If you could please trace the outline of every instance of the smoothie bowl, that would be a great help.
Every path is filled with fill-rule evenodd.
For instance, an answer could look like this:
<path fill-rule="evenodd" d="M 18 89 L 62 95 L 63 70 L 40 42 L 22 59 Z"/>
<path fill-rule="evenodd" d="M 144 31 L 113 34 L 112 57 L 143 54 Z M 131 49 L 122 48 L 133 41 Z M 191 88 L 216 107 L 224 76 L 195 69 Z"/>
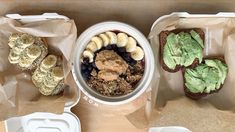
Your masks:
<path fill-rule="evenodd" d="M 123 23 L 117 22 L 104 22 L 95 25 L 89 28 L 81 34 L 78 39 L 77 44 L 74 50 L 73 63 L 73 75 L 79 88 L 89 97 L 95 101 L 99 102 L 99 103 L 111 105 L 122 104 L 129 102 L 133 100 L 142 94 L 149 86 L 153 76 L 154 70 L 154 56 L 149 43 L 142 33 L 141 34 L 138 30 L 131 26 Z"/>

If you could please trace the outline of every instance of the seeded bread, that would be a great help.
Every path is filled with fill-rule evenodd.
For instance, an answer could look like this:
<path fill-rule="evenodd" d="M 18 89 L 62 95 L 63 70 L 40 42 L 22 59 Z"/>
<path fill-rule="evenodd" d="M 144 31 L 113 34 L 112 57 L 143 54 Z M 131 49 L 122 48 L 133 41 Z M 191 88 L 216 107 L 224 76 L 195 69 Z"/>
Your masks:
<path fill-rule="evenodd" d="M 170 31 L 164 31 L 160 32 L 159 37 L 160 50 L 159 53 L 160 53 L 159 57 L 160 63 L 162 67 L 165 71 L 172 72 L 176 72 L 180 70 L 180 69 L 184 67 L 180 65 L 176 65 L 175 69 L 171 69 L 164 63 L 163 56 L 163 50 L 165 45 L 167 41 L 167 37 L 170 33 L 174 33 L 177 34 L 181 32 L 185 32 L 188 33 L 192 30 L 193 30 L 198 33 L 203 41 L 204 44 L 205 35 L 202 29 L 198 28 L 193 28 L 191 29 L 177 29 Z M 199 60 L 200 59 L 196 58 L 193 63 L 189 66 L 187 66 L 192 68 L 195 67 L 199 64 Z"/>
<path fill-rule="evenodd" d="M 10 47 L 10 52 L 8 58 L 10 63 L 15 64 L 19 69 L 24 70 L 32 71 L 36 69 L 45 56 L 47 55 L 48 51 L 48 46 L 46 41 L 45 38 L 36 37 L 25 33 L 14 33 L 9 37 L 9 41 L 8 44 Z M 23 45 L 18 43 L 32 43 L 29 45 L 30 44 L 23 46 L 22 46 Z M 40 50 L 40 55 L 39 55 L 34 58 L 33 56 L 38 53 Z M 31 42 L 27 42 L 27 37 L 28 39 L 28 41 L 32 41 Z M 21 46 L 19 46 L 20 44 Z M 34 55 L 32 55 L 33 53 Z M 16 59 L 17 58 L 19 59 Z"/>
<path fill-rule="evenodd" d="M 58 74 L 60 74 L 59 77 L 63 76 L 63 73 L 61 72 L 58 73 L 58 70 L 57 72 L 57 80 L 56 77 L 55 71 L 53 74 L 53 68 L 59 68 L 59 69 L 63 67 L 62 64 L 62 57 L 60 56 L 53 55 L 49 55 L 45 58 L 44 58 L 39 67 L 34 71 L 32 76 L 32 80 L 35 86 L 39 89 L 40 93 L 41 93 L 46 96 L 60 94 L 58 93 L 62 92 L 65 86 L 64 81 L 64 77 L 58 79 Z M 55 65 L 51 66 L 50 65 L 52 64 L 48 64 L 49 63 L 53 60 L 49 59 L 48 60 L 48 56 L 54 56 L 58 59 L 55 60 Z M 47 64 L 47 66 L 48 67 L 43 67 L 42 64 L 44 64 L 44 66 Z M 49 65 L 49 68 L 48 66 Z"/>
<path fill-rule="evenodd" d="M 34 38 L 36 39 L 34 44 L 39 46 L 41 50 L 42 53 L 41 54 L 31 65 L 31 66 L 26 69 L 21 67 L 18 65 L 17 66 L 22 70 L 28 70 L 32 71 L 36 69 L 40 64 L 41 62 L 45 57 L 48 53 L 48 46 L 45 38 Z"/>
<path fill-rule="evenodd" d="M 210 94 L 216 93 L 220 91 L 223 86 L 223 84 L 221 84 L 220 88 L 217 89 L 212 91 L 209 93 L 204 92 L 202 93 L 194 93 L 189 90 L 185 85 L 185 83 L 184 84 L 184 91 L 186 96 L 192 99 L 197 100 Z M 206 57 L 208 58 L 204 58 L 203 61 L 203 63 L 205 59 L 217 59 L 223 62 L 224 63 L 226 63 L 223 57 Z M 182 71 L 183 76 L 184 80 L 184 83 L 185 81 L 185 76 L 184 78 L 185 72 L 185 68 L 183 68 Z"/>

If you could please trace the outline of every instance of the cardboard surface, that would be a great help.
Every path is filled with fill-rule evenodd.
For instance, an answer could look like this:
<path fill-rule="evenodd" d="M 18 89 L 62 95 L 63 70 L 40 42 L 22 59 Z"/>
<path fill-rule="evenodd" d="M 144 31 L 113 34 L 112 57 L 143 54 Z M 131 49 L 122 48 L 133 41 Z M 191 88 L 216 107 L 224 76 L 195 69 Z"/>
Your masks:
<path fill-rule="evenodd" d="M 184 0 L 176 0 L 178 1 L 166 0 L 163 1 L 159 0 L 149 0 L 143 1 L 139 0 L 135 1 L 119 0 L 114 1 L 104 0 L 94 1 L 96 0 L 85 0 L 75 1 L 69 0 L 65 1 L 59 0 L 52 0 L 49 2 L 46 0 L 33 0 L 35 1 L 27 0 L 4 0 L 0 2 L 0 15 L 4 15 L 8 13 L 33 14 L 40 14 L 46 12 L 57 12 L 75 20 L 78 30 L 78 35 L 87 28 L 92 25 L 98 22 L 109 20 L 116 20 L 128 23 L 136 27 L 141 31 L 147 36 L 150 30 L 152 23 L 160 16 L 174 12 L 180 11 L 192 13 L 205 13 L 230 12 L 235 11 L 235 1 L 229 0 L 210 0 L 206 1 Z M 105 131 L 116 130 L 132 132 L 138 131 L 122 116 L 106 118 L 106 116 L 100 115 L 99 111 L 97 112 L 95 108 L 90 110 L 89 104 L 85 103 L 81 103 L 85 101 L 82 99 L 80 103 L 74 107 L 74 111 L 80 118 L 82 126 L 82 131 L 85 132 L 100 131 L 104 132 Z M 2 124 L 0 124 L 0 131 L 2 132 Z M 94 119 L 98 121 L 98 123 L 94 122 Z M 139 130 L 142 131 L 147 131 L 145 130 Z"/>

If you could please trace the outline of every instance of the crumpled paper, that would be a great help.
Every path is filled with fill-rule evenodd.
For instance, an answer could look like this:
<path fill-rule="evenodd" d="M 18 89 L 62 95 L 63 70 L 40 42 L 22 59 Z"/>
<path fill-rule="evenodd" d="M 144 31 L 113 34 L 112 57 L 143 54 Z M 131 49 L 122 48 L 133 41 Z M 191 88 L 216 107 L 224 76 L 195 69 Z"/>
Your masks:
<path fill-rule="evenodd" d="M 152 91 L 146 106 L 127 116 L 128 119 L 138 128 L 148 127 L 169 126 L 182 126 L 187 128 L 194 132 L 216 132 L 222 131 L 231 132 L 235 130 L 235 64 L 235 19 L 233 18 L 218 17 L 202 18 L 197 17 L 191 18 L 181 18 L 177 16 L 172 16 L 170 17 L 166 17 L 155 24 L 149 35 L 150 42 L 155 54 L 156 64 L 155 78 L 153 80 L 151 89 Z M 204 57 L 211 56 L 224 56 L 226 62 L 228 66 L 229 70 L 227 77 L 222 88 L 219 92 L 197 101 L 185 97 L 183 89 L 183 81 L 182 72 L 180 71 L 176 73 L 171 73 L 164 71 L 159 63 L 159 33 L 164 30 L 172 30 L 178 28 L 201 28 L 204 30 L 206 37 L 205 42 Z"/>
<path fill-rule="evenodd" d="M 11 117 L 20 116 L 32 113 L 33 112 L 43 112 L 62 113 L 64 110 L 64 106 L 66 102 L 75 102 L 78 98 L 77 86 L 73 80 L 72 76 L 70 72 L 71 68 L 71 54 L 77 38 L 77 31 L 76 26 L 73 20 L 54 19 L 49 20 L 33 21 L 35 22 L 22 23 L 16 20 L 10 19 L 11 18 L 0 17 L 0 82 L 0 120 L 4 120 Z M 16 33 L 14 32 L 18 32 L 27 33 L 36 36 L 45 38 L 48 44 L 49 48 L 49 54 L 51 49 L 57 52 L 62 55 L 63 59 L 64 70 L 65 76 L 65 81 L 69 86 L 65 89 L 63 93 L 55 96 L 43 96 L 33 84 L 31 80 L 31 72 L 23 72 L 14 65 L 10 64 L 8 60 L 9 48 L 8 43 L 8 39 L 11 33 Z"/>

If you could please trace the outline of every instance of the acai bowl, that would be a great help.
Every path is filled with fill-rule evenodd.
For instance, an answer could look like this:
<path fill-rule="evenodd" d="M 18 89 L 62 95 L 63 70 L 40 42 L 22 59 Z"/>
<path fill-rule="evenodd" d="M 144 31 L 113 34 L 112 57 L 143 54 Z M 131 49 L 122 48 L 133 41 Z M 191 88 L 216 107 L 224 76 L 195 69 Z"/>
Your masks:
<path fill-rule="evenodd" d="M 115 105 L 124 104 L 129 102 L 135 99 L 143 93 L 148 88 L 153 77 L 155 66 L 154 56 L 150 45 L 148 41 L 144 35 L 139 31 L 135 28 L 125 23 L 117 22 L 111 21 L 113 22 L 104 22 L 96 24 L 92 26 L 83 32 L 78 39 L 76 45 L 74 49 L 73 60 L 73 67 L 72 72 L 78 86 L 82 91 L 85 95 L 97 102 L 102 104 L 111 105 Z"/>

